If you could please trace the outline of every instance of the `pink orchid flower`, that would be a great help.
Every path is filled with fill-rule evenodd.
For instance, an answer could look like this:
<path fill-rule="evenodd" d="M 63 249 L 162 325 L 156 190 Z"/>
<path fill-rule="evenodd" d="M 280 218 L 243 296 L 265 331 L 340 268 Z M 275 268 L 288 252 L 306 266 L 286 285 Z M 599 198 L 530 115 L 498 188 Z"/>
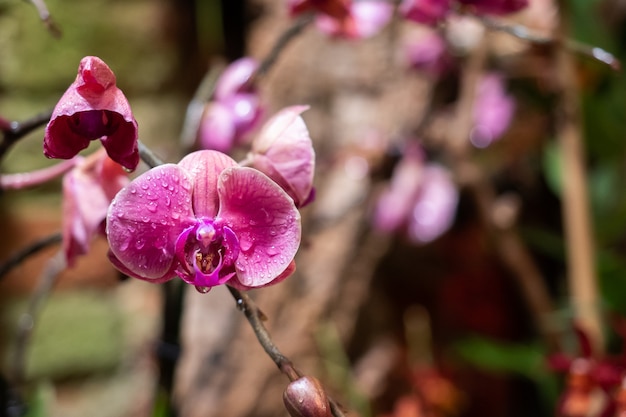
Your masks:
<path fill-rule="evenodd" d="M 458 0 L 461 4 L 472 7 L 474 12 L 477 14 L 483 14 L 504 15 L 517 12 L 528 6 L 528 0 Z"/>
<path fill-rule="evenodd" d="M 390 20 L 393 14 L 393 4 L 383 0 L 362 0 L 349 3 L 349 13 L 347 17 L 340 19 L 334 16 L 323 13 L 318 13 L 315 23 L 318 29 L 322 32 L 331 36 L 352 39 L 362 39 L 371 37 L 377 34 Z"/>
<path fill-rule="evenodd" d="M 107 156 L 103 149 L 85 158 L 79 157 L 80 161 L 75 168 L 66 174 L 63 179 L 63 247 L 68 266 L 74 266 L 76 257 L 87 253 L 93 238 L 99 234 L 104 234 L 104 223 L 109 206 L 117 192 L 129 183 L 128 174 L 116 163 Z"/>
<path fill-rule="evenodd" d="M 313 180 L 315 165 L 315 155 L 310 136 L 307 128 L 300 114 L 309 108 L 307 106 L 293 106 L 284 109 L 272 117 L 263 127 L 261 131 L 253 140 L 251 151 L 243 164 L 252 166 L 264 173 L 281 186 L 294 201 L 297 207 L 301 207 L 312 201 Z"/>
<path fill-rule="evenodd" d="M 403 0 L 399 7 L 399 11 L 404 18 L 411 21 L 428 25 L 435 25 L 445 18 L 445 17 L 451 9 L 450 0 Z"/>
<path fill-rule="evenodd" d="M 207 104 L 201 122 L 198 134 L 199 141 L 201 148 L 227 152 L 242 142 L 246 134 L 255 128 L 260 120 L 263 113 L 263 108 L 258 93 L 254 87 L 248 85 L 250 79 L 259 66 L 258 61 L 246 57 L 235 61 L 227 67 L 217 82 L 213 100 Z"/>
<path fill-rule="evenodd" d="M 477 89 L 473 115 L 474 125 L 470 134 L 470 140 L 473 145 L 478 148 L 484 148 L 499 140 L 508 128 L 513 118 L 516 105 L 514 98 L 506 92 L 504 81 L 501 75 L 497 73 L 488 73 L 480 81 Z"/>
<path fill-rule="evenodd" d="M 44 139 L 44 154 L 49 158 L 70 159 L 87 147 L 92 140 L 100 139 L 110 158 L 130 170 L 134 170 L 139 163 L 138 142 L 138 125 L 132 114 L 129 103 L 121 90 L 117 87 L 114 73 L 99 57 L 87 56 L 81 60 L 76 78 L 61 98 L 54 109 L 50 121 L 46 127 Z"/>
<path fill-rule="evenodd" d="M 107 234 L 110 246 L 110 259 L 119 270 L 133 277 L 154 282 L 163 282 L 178 276 L 204 293 L 214 286 L 227 283 L 237 288 L 246 289 L 277 283 L 292 273 L 295 267 L 293 259 L 300 243 L 301 231 L 300 216 L 291 198 L 274 182 L 264 174 L 252 168 L 239 166 L 229 156 L 216 151 L 204 150 L 189 154 L 178 163 L 161 165 L 141 175 L 118 193 L 111 205 L 107 217 Z"/>
<path fill-rule="evenodd" d="M 446 42 L 437 32 L 430 31 L 420 36 L 413 36 L 406 41 L 404 47 L 404 54 L 407 62 L 410 67 L 423 72 L 434 77 L 438 77 L 443 75 L 450 70 L 453 64 L 453 60 L 449 52 Z"/>
<path fill-rule="evenodd" d="M 431 162 L 425 163 L 420 153 L 408 152 L 394 171 L 391 182 L 379 199 L 374 215 L 374 225 L 377 229 L 387 232 L 404 230 L 411 241 L 420 244 L 431 242 L 447 231 L 453 224 L 458 203 L 458 191 L 449 172 L 441 165 Z"/>

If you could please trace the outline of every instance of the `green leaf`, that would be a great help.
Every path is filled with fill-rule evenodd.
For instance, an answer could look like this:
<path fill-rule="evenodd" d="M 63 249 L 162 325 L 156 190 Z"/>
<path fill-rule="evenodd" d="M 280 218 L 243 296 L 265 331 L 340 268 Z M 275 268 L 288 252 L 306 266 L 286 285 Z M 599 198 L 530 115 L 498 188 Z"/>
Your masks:
<path fill-rule="evenodd" d="M 562 184 L 562 159 L 560 150 L 555 141 L 549 141 L 545 147 L 542 156 L 542 166 L 544 175 L 547 183 L 552 192 L 558 196 L 561 196 Z"/>

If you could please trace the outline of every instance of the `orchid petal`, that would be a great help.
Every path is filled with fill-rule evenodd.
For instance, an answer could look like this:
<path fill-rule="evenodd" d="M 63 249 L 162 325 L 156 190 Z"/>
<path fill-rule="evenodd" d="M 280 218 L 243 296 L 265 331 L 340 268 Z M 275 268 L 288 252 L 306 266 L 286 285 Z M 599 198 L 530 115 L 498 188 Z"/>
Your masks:
<path fill-rule="evenodd" d="M 261 131 L 252 144 L 252 165 L 263 172 L 279 184 L 294 200 L 297 206 L 302 206 L 312 192 L 315 155 L 308 130 L 300 114 L 309 108 L 306 106 L 292 106 L 282 110 L 272 117 L 263 127 Z"/>
<path fill-rule="evenodd" d="M 257 69 L 260 64 L 255 59 L 248 57 L 244 57 L 232 62 L 224 71 L 219 78 L 215 88 L 215 97 L 217 100 L 221 100 L 238 93 L 241 93 L 243 88 Z"/>
<path fill-rule="evenodd" d="M 193 179 L 192 204 L 193 211 L 197 217 L 201 217 L 214 218 L 218 212 L 220 202 L 217 190 L 218 178 L 221 172 L 225 169 L 237 165 L 233 159 L 226 155 L 220 152 L 209 150 L 203 150 L 189 154 L 182 159 L 178 165 L 187 171 Z"/>
<path fill-rule="evenodd" d="M 110 206 L 107 217 L 107 233 L 112 254 L 137 277 L 148 280 L 164 280 L 173 276 L 175 267 L 175 241 L 183 230 L 194 222 L 191 200 L 192 180 L 187 171 L 173 164 L 167 164 L 155 168 L 141 175 L 119 192 Z"/>
<path fill-rule="evenodd" d="M 235 264 L 237 271 L 237 278 L 243 286 L 256 287 L 268 284 L 286 270 L 298 249 L 301 235 L 300 216 L 291 198 L 272 180 L 257 170 L 250 168 L 233 167 L 225 170 L 219 177 L 218 188 L 221 205 L 216 221 L 220 221 L 231 229 L 239 239 L 240 253 Z"/>
<path fill-rule="evenodd" d="M 410 217 L 408 235 L 417 243 L 427 243 L 433 241 L 448 230 L 454 222 L 459 196 L 458 190 L 449 172 L 442 166 L 435 164 L 428 164 L 424 169 L 421 187 Z"/>

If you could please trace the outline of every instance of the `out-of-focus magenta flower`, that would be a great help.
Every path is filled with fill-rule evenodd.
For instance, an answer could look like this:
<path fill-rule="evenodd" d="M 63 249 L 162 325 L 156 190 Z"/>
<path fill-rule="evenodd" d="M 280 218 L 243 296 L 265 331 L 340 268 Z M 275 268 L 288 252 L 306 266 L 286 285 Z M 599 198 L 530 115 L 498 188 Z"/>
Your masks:
<path fill-rule="evenodd" d="M 138 125 L 132 114 L 129 103 L 121 90 L 117 87 L 114 73 L 99 57 L 87 56 L 81 60 L 76 78 L 61 98 L 54 109 L 50 121 L 46 127 L 44 139 L 44 154 L 50 158 L 70 159 L 88 146 L 91 140 L 100 139 L 110 158 L 130 170 L 134 170 L 139 163 L 138 142 Z"/>
<path fill-rule="evenodd" d="M 447 231 L 453 223 L 458 202 L 458 191 L 448 171 L 443 167 L 435 163 L 425 163 L 421 155 L 409 153 L 400 162 L 394 171 L 390 184 L 380 197 L 375 210 L 374 219 L 374 226 L 380 230 L 388 232 L 397 231 L 404 229 L 409 237 L 413 242 L 423 244 L 434 240 Z"/>
<path fill-rule="evenodd" d="M 450 173 L 441 165 L 432 163 L 425 166 L 422 175 L 422 183 L 410 215 L 407 232 L 410 239 L 418 243 L 427 243 L 433 241 L 448 230 L 452 225 L 454 220 L 459 198 L 457 187 L 453 181 Z"/>
<path fill-rule="evenodd" d="M 375 35 L 388 23 L 392 16 L 393 12 L 393 5 L 387 1 L 381 0 L 363 0 L 348 3 L 349 11 L 347 17 L 339 18 L 334 15 L 324 13 L 323 11 L 317 14 L 315 24 L 320 31 L 331 36 L 340 37 L 351 39 L 364 39 Z"/>
<path fill-rule="evenodd" d="M 470 135 L 470 140 L 473 145 L 479 148 L 485 148 L 500 138 L 508 128 L 511 122 L 516 107 L 514 98 L 507 94 L 502 76 L 496 73 L 491 73 L 484 76 L 479 83 L 474 104 L 474 125 Z"/>
<path fill-rule="evenodd" d="M 73 266 L 76 257 L 87 253 L 93 238 L 99 234 L 104 234 L 104 223 L 109 206 L 117 192 L 129 183 L 128 174 L 116 163 L 108 157 L 104 150 L 100 150 L 86 158 L 82 158 L 75 168 L 66 174 L 63 179 L 63 247 L 68 266 Z"/>
<path fill-rule="evenodd" d="M 213 100 L 207 104 L 200 126 L 198 135 L 201 148 L 227 152 L 242 141 L 246 133 L 254 129 L 261 118 L 263 109 L 256 88 L 247 84 L 258 67 L 258 62 L 251 58 L 241 58 L 228 66 L 218 80 Z"/>
<path fill-rule="evenodd" d="M 247 158 L 243 163 L 251 166 L 266 174 L 284 189 L 294 201 L 297 207 L 301 207 L 311 201 L 315 163 L 315 155 L 308 130 L 300 114 L 309 108 L 306 106 L 292 106 L 282 110 L 271 118 L 263 127 L 260 133 L 253 139 L 252 146 Z"/>
<path fill-rule="evenodd" d="M 349 18 L 350 12 L 350 6 L 352 2 L 351 0 L 288 0 L 287 5 L 290 15 L 294 16 L 309 12 L 320 12 L 340 21 Z"/>
<path fill-rule="evenodd" d="M 293 259 L 299 245 L 301 233 L 300 216 L 291 198 L 273 181 L 262 173 L 252 168 L 239 166 L 228 156 L 216 151 L 203 150 L 189 154 L 178 163 L 161 165 L 141 175 L 118 193 L 111 205 L 107 217 L 107 234 L 110 246 L 110 259 L 119 270 L 133 277 L 154 282 L 164 282 L 177 276 L 204 292 L 217 285 L 226 283 L 237 288 L 246 289 L 273 284 L 287 277 L 295 268 Z"/>
<path fill-rule="evenodd" d="M 505 15 L 519 11 L 528 6 L 528 0 L 457 0 L 462 4 L 473 8 L 474 13 L 478 14 L 482 14 Z"/>
<path fill-rule="evenodd" d="M 445 73 L 450 67 L 452 63 L 445 40 L 436 32 L 431 31 L 428 33 L 419 37 L 412 36 L 405 44 L 404 52 L 407 62 L 411 67 L 424 72 L 432 76 L 439 76 Z"/>
<path fill-rule="evenodd" d="M 430 25 L 436 25 L 442 20 L 443 20 L 450 10 L 450 0 L 403 0 L 399 7 L 399 11 L 404 18 L 415 22 Z"/>

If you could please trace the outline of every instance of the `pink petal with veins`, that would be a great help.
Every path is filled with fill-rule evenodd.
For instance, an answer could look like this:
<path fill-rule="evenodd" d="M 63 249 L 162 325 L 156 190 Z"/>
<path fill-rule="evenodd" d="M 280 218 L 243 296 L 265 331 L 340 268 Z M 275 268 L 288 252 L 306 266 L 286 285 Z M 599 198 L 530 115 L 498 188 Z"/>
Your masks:
<path fill-rule="evenodd" d="M 233 167 L 225 170 L 219 177 L 218 189 L 221 205 L 216 221 L 223 222 L 231 228 L 238 238 L 241 252 L 235 264 L 237 271 L 237 279 L 242 285 L 250 287 L 259 287 L 270 283 L 285 271 L 293 259 L 298 248 L 301 236 L 300 215 L 293 202 L 281 188 L 265 175 L 252 168 Z"/>

